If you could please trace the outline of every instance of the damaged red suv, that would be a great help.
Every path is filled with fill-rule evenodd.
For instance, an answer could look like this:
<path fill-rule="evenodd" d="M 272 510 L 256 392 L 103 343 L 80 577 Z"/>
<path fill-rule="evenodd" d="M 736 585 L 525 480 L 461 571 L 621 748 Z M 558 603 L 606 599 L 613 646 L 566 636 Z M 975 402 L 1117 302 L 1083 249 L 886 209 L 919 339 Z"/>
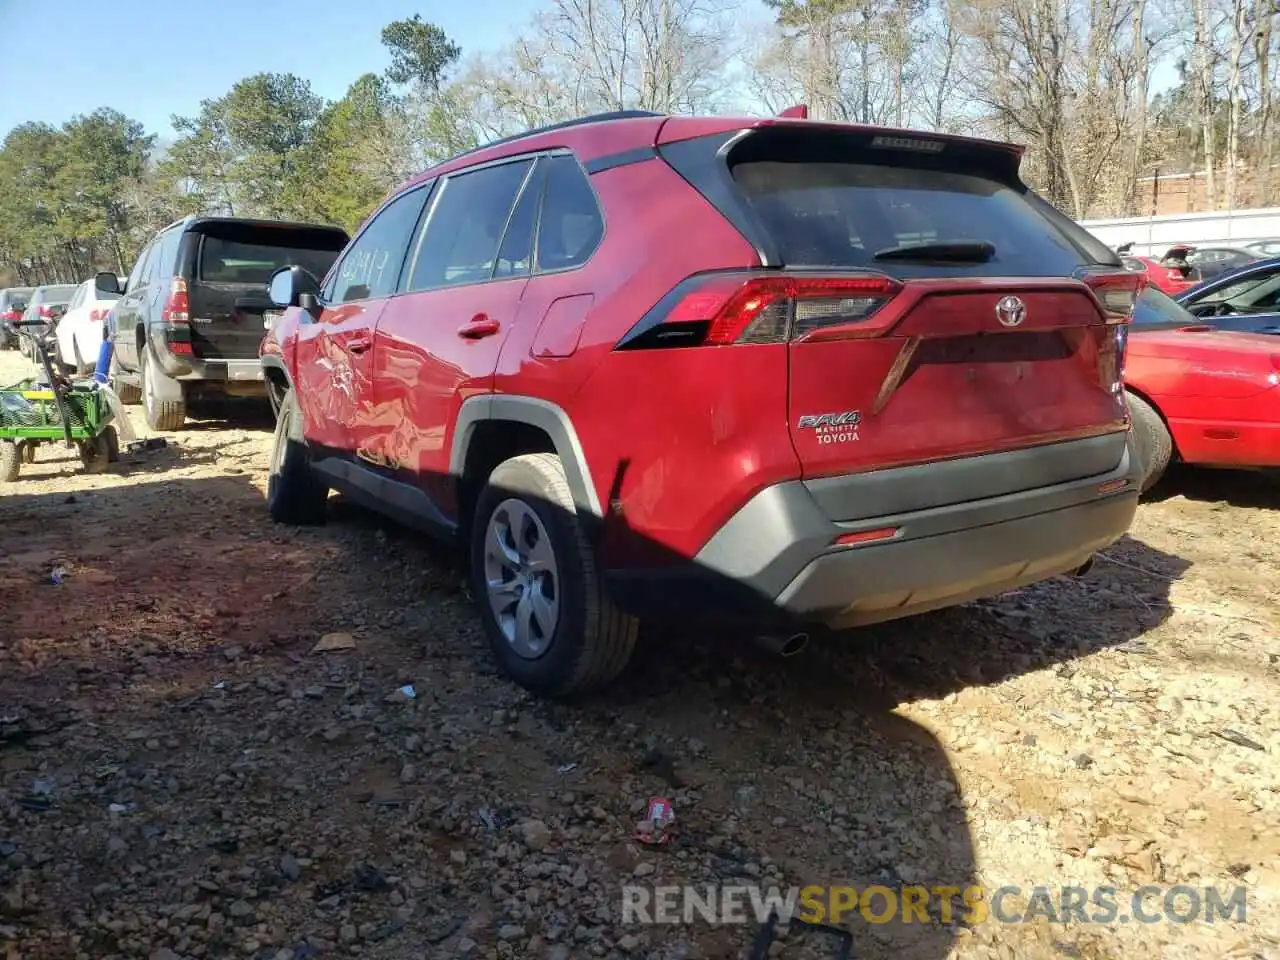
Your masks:
<path fill-rule="evenodd" d="M 760 631 L 803 631 L 808 623 L 846 628 L 933 610 L 1078 570 L 1126 531 L 1136 510 L 1141 468 L 1131 450 L 1122 382 L 1123 334 L 1143 278 L 1125 270 L 1114 253 L 1028 190 L 1019 178 L 1020 149 L 1002 143 L 793 119 L 689 118 L 631 112 L 584 118 L 492 144 L 437 166 L 400 189 L 373 214 L 322 281 L 293 266 L 274 275 L 271 295 L 282 311 L 264 342 L 262 360 L 279 416 L 267 507 L 279 522 L 319 523 L 331 490 L 468 547 L 472 589 L 498 664 L 514 680 L 542 694 L 562 695 L 607 683 L 628 663 L 640 618 L 699 615 L 735 618 Z"/>

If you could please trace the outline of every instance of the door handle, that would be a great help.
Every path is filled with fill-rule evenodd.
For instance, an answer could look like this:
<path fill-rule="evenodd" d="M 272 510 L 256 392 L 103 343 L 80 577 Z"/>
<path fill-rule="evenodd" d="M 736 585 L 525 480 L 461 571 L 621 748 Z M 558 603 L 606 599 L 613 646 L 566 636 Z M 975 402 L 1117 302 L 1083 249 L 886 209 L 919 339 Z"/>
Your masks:
<path fill-rule="evenodd" d="M 367 351 L 372 345 L 371 339 L 364 337 L 354 337 L 347 341 L 347 349 L 350 353 L 357 354 L 361 354 Z"/>
<path fill-rule="evenodd" d="M 476 315 L 466 324 L 458 328 L 457 332 L 459 336 L 468 339 L 480 339 L 499 333 L 500 324 L 483 313 Z"/>

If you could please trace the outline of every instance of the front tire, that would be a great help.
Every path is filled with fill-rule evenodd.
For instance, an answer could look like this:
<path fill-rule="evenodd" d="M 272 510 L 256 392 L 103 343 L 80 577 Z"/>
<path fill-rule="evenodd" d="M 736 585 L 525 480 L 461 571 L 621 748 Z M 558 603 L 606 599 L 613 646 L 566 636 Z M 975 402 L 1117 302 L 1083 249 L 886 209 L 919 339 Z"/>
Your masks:
<path fill-rule="evenodd" d="M 496 467 L 479 496 L 471 532 L 470 567 L 472 588 L 495 660 L 506 675 L 528 690 L 547 697 L 565 697 L 601 688 L 619 675 L 631 659 L 638 631 L 638 621 L 614 608 L 606 594 L 582 520 L 577 513 L 560 458 L 550 453 L 517 456 Z"/>
<path fill-rule="evenodd" d="M 1126 390 L 1126 398 L 1129 408 L 1136 442 L 1143 470 L 1141 492 L 1146 493 L 1162 478 L 1172 458 L 1173 452 L 1173 442 L 1170 432 L 1154 408 L 1141 397 Z"/>
<path fill-rule="evenodd" d="M 309 453 L 305 441 L 301 414 L 293 391 L 289 390 L 284 397 L 276 423 L 272 453 L 269 464 L 267 496 L 268 513 L 274 522 L 296 525 L 316 525 L 324 522 L 329 489 L 319 478 L 311 466 Z"/>
<path fill-rule="evenodd" d="M 186 409 L 185 398 L 174 400 L 160 400 L 158 378 L 164 375 L 158 370 L 148 350 L 144 348 L 140 353 L 140 363 L 144 412 L 146 421 L 153 431 L 178 431 L 185 425 Z"/>
<path fill-rule="evenodd" d="M 113 353 L 108 370 L 108 378 L 113 389 L 123 405 L 138 405 L 142 399 L 142 391 L 138 385 L 121 381 L 121 372 L 118 362 Z"/>

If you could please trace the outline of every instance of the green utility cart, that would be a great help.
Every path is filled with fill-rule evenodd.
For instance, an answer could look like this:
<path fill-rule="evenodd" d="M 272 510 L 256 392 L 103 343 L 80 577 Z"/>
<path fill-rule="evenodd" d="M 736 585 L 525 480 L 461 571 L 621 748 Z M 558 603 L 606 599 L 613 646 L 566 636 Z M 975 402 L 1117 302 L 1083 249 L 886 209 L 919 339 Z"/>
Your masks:
<path fill-rule="evenodd" d="M 117 431 L 112 424 L 114 414 L 104 395 L 91 383 L 73 383 L 53 374 L 43 339 L 32 336 L 45 369 L 47 384 L 30 379 L 0 390 L 0 482 L 12 482 L 18 479 L 22 463 L 34 462 L 36 449 L 42 444 L 61 440 L 67 448 L 77 447 L 85 471 L 93 473 L 102 472 L 119 456 Z"/>

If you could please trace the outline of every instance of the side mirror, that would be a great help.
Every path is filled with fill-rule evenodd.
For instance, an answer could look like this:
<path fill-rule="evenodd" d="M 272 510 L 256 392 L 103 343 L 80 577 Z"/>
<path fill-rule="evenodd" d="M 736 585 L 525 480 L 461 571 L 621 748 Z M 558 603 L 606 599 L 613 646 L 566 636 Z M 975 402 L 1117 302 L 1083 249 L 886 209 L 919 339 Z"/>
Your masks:
<path fill-rule="evenodd" d="M 277 307 L 284 308 L 301 305 L 310 310 L 320 292 L 320 283 L 311 273 L 301 266 L 294 265 L 278 269 L 270 278 L 268 285 L 268 296 Z M 310 302 L 304 303 L 304 298 Z"/>
<path fill-rule="evenodd" d="M 94 282 L 95 293 L 110 295 L 120 295 L 122 292 L 117 275 L 111 272 L 99 272 L 95 275 Z"/>

